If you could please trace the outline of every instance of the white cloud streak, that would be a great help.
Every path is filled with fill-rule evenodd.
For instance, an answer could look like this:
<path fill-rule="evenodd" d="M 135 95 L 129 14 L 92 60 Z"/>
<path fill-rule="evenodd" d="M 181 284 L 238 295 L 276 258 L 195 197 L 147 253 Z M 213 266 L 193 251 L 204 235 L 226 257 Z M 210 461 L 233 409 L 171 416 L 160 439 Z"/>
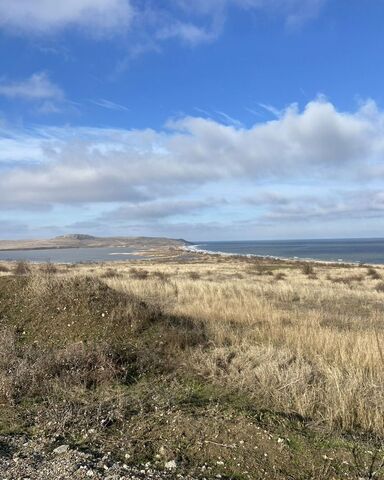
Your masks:
<path fill-rule="evenodd" d="M 130 110 L 125 106 L 120 104 L 116 103 L 106 99 L 98 99 L 96 100 L 91 100 L 90 102 L 97 106 L 110 110 L 117 111 L 126 112 Z"/>
<path fill-rule="evenodd" d="M 24 80 L 8 82 L 4 80 L 0 82 L 0 95 L 11 98 L 19 98 L 31 101 L 42 100 L 64 100 L 64 94 L 62 89 L 51 81 L 45 72 L 41 72 L 39 73 L 35 73 L 30 77 Z"/>

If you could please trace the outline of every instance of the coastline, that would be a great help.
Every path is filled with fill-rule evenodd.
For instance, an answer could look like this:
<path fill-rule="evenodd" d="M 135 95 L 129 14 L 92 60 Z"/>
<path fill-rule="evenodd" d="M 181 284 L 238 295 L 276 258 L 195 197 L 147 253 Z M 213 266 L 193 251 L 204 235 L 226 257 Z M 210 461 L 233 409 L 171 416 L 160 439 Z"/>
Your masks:
<path fill-rule="evenodd" d="M 377 264 L 375 263 L 369 264 L 361 262 L 357 262 L 345 261 L 341 259 L 338 261 L 314 259 L 309 257 L 303 258 L 295 256 L 296 257 L 286 257 L 270 255 L 252 254 L 237 253 L 233 252 L 212 251 L 204 249 L 198 248 L 199 244 L 195 244 L 195 245 L 178 247 L 182 250 L 193 253 L 217 256 L 224 257 L 241 257 L 250 259 L 255 258 L 267 260 L 273 260 L 285 262 L 291 262 L 300 263 L 300 262 L 321 264 L 325 265 L 344 266 L 353 266 L 355 267 L 369 265 L 376 266 L 382 266 L 382 264 Z"/>

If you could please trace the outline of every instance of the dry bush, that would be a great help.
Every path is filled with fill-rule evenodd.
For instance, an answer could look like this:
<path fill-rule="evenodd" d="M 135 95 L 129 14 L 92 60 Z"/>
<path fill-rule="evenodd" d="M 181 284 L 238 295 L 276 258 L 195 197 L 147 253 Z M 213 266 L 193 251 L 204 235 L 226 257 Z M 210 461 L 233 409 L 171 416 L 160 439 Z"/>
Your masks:
<path fill-rule="evenodd" d="M 170 280 L 171 276 L 170 274 L 163 271 L 157 271 L 157 270 L 152 272 L 152 276 L 160 280 L 161 281 L 166 282 Z"/>
<path fill-rule="evenodd" d="M 40 271 L 41 271 L 46 274 L 51 275 L 58 273 L 59 270 L 55 264 L 50 262 L 49 262 L 42 264 L 40 267 Z"/>
<path fill-rule="evenodd" d="M 384 282 L 379 282 L 375 287 L 375 289 L 376 291 L 381 293 L 384 292 Z"/>
<path fill-rule="evenodd" d="M 119 373 L 119 366 L 113 363 L 108 345 L 87 345 L 81 342 L 70 344 L 61 348 L 38 348 L 33 345 L 19 343 L 15 331 L 8 329 L 3 329 L 0 333 L 0 399 L 12 404 L 18 402 L 27 397 L 46 396 L 59 388 L 63 390 L 80 386 L 89 389 L 95 388 L 103 384 L 112 382 Z"/>
<path fill-rule="evenodd" d="M 382 276 L 378 273 L 376 269 L 372 267 L 369 267 L 367 270 L 367 276 L 368 276 L 373 279 L 378 280 L 382 278 Z"/>
<path fill-rule="evenodd" d="M 147 270 L 143 269 L 131 268 L 129 271 L 131 277 L 135 279 L 144 280 L 148 278 L 149 274 L 149 273 Z"/>
<path fill-rule="evenodd" d="M 332 281 L 334 283 L 342 283 L 348 285 L 352 284 L 354 282 L 361 282 L 364 280 L 364 276 L 359 274 L 354 275 L 353 274 L 341 277 L 337 277 L 331 278 L 333 277 L 328 276 L 328 279 Z"/>
<path fill-rule="evenodd" d="M 16 275 L 26 275 L 30 273 L 31 269 L 28 263 L 28 262 L 21 260 L 16 263 L 14 267 L 13 272 Z"/>
<path fill-rule="evenodd" d="M 8 273 L 10 270 L 8 266 L 1 264 L 0 265 L 0 273 Z"/>
<path fill-rule="evenodd" d="M 187 273 L 189 274 L 188 275 L 189 279 L 194 280 L 199 280 L 201 277 L 200 273 L 195 271 L 191 271 Z"/>
<path fill-rule="evenodd" d="M 264 275 L 273 276 L 273 272 L 270 270 L 270 266 L 266 265 L 258 264 L 250 266 L 247 270 L 247 273 L 255 275 Z"/>
<path fill-rule="evenodd" d="M 275 274 L 274 279 L 277 281 L 282 280 L 286 278 L 286 274 L 283 272 L 279 272 Z"/>
<path fill-rule="evenodd" d="M 122 276 L 122 274 L 115 269 L 113 268 L 107 268 L 100 276 L 100 278 L 106 279 L 117 278 Z"/>
<path fill-rule="evenodd" d="M 313 267 L 310 263 L 305 263 L 302 267 L 302 273 L 306 275 L 314 275 L 315 273 L 315 271 Z"/>

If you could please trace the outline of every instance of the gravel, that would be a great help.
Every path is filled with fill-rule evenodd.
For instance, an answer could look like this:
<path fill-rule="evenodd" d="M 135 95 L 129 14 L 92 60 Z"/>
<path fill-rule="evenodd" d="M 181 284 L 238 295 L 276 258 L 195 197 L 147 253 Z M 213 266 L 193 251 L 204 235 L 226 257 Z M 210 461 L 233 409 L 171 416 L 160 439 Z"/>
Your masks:
<path fill-rule="evenodd" d="M 103 454 L 99 452 L 92 453 L 84 452 L 74 449 L 67 445 L 51 445 L 47 442 L 32 440 L 22 437 L 8 437 L 0 436 L 0 480 L 67 480 L 90 479 L 96 480 L 100 479 L 109 480 L 141 480 L 145 479 L 162 480 L 197 480 L 197 477 L 186 476 L 177 472 L 177 464 L 173 459 L 168 462 L 168 467 L 173 466 L 167 471 L 160 471 L 148 463 L 141 466 L 131 466 L 119 461 L 113 460 L 108 452 Z"/>

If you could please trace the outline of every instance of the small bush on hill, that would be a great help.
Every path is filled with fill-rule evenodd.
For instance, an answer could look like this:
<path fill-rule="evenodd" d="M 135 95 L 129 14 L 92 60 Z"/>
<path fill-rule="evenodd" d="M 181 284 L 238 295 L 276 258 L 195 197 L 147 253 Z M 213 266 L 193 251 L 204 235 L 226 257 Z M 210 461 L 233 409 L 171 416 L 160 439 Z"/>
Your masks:
<path fill-rule="evenodd" d="M 135 279 L 142 280 L 148 279 L 149 273 L 148 271 L 143 269 L 131 268 L 130 271 L 130 276 Z"/>
<path fill-rule="evenodd" d="M 108 279 L 121 277 L 122 275 L 116 269 L 112 268 L 108 268 L 105 272 L 100 275 L 100 278 Z"/>
<path fill-rule="evenodd" d="M 188 273 L 189 278 L 192 280 L 199 280 L 201 277 L 199 273 L 194 271 L 192 271 Z"/>
<path fill-rule="evenodd" d="M 13 273 L 16 275 L 27 275 L 29 272 L 30 274 L 30 267 L 26 261 L 18 261 L 15 266 L 13 270 Z"/>
<path fill-rule="evenodd" d="M 40 268 L 41 271 L 46 274 L 56 274 L 58 271 L 58 269 L 56 265 L 50 262 L 48 262 L 46 263 L 41 265 Z"/>
<path fill-rule="evenodd" d="M 278 272 L 274 277 L 276 281 L 282 280 L 286 278 L 286 274 L 282 272 Z"/>
<path fill-rule="evenodd" d="M 302 273 L 306 275 L 314 275 L 315 273 L 314 269 L 312 265 L 308 263 L 305 263 L 302 267 Z"/>
<path fill-rule="evenodd" d="M 367 271 L 367 276 L 371 277 L 373 279 L 380 280 L 382 278 L 380 274 L 379 273 L 375 268 L 371 267 L 369 267 Z"/>

